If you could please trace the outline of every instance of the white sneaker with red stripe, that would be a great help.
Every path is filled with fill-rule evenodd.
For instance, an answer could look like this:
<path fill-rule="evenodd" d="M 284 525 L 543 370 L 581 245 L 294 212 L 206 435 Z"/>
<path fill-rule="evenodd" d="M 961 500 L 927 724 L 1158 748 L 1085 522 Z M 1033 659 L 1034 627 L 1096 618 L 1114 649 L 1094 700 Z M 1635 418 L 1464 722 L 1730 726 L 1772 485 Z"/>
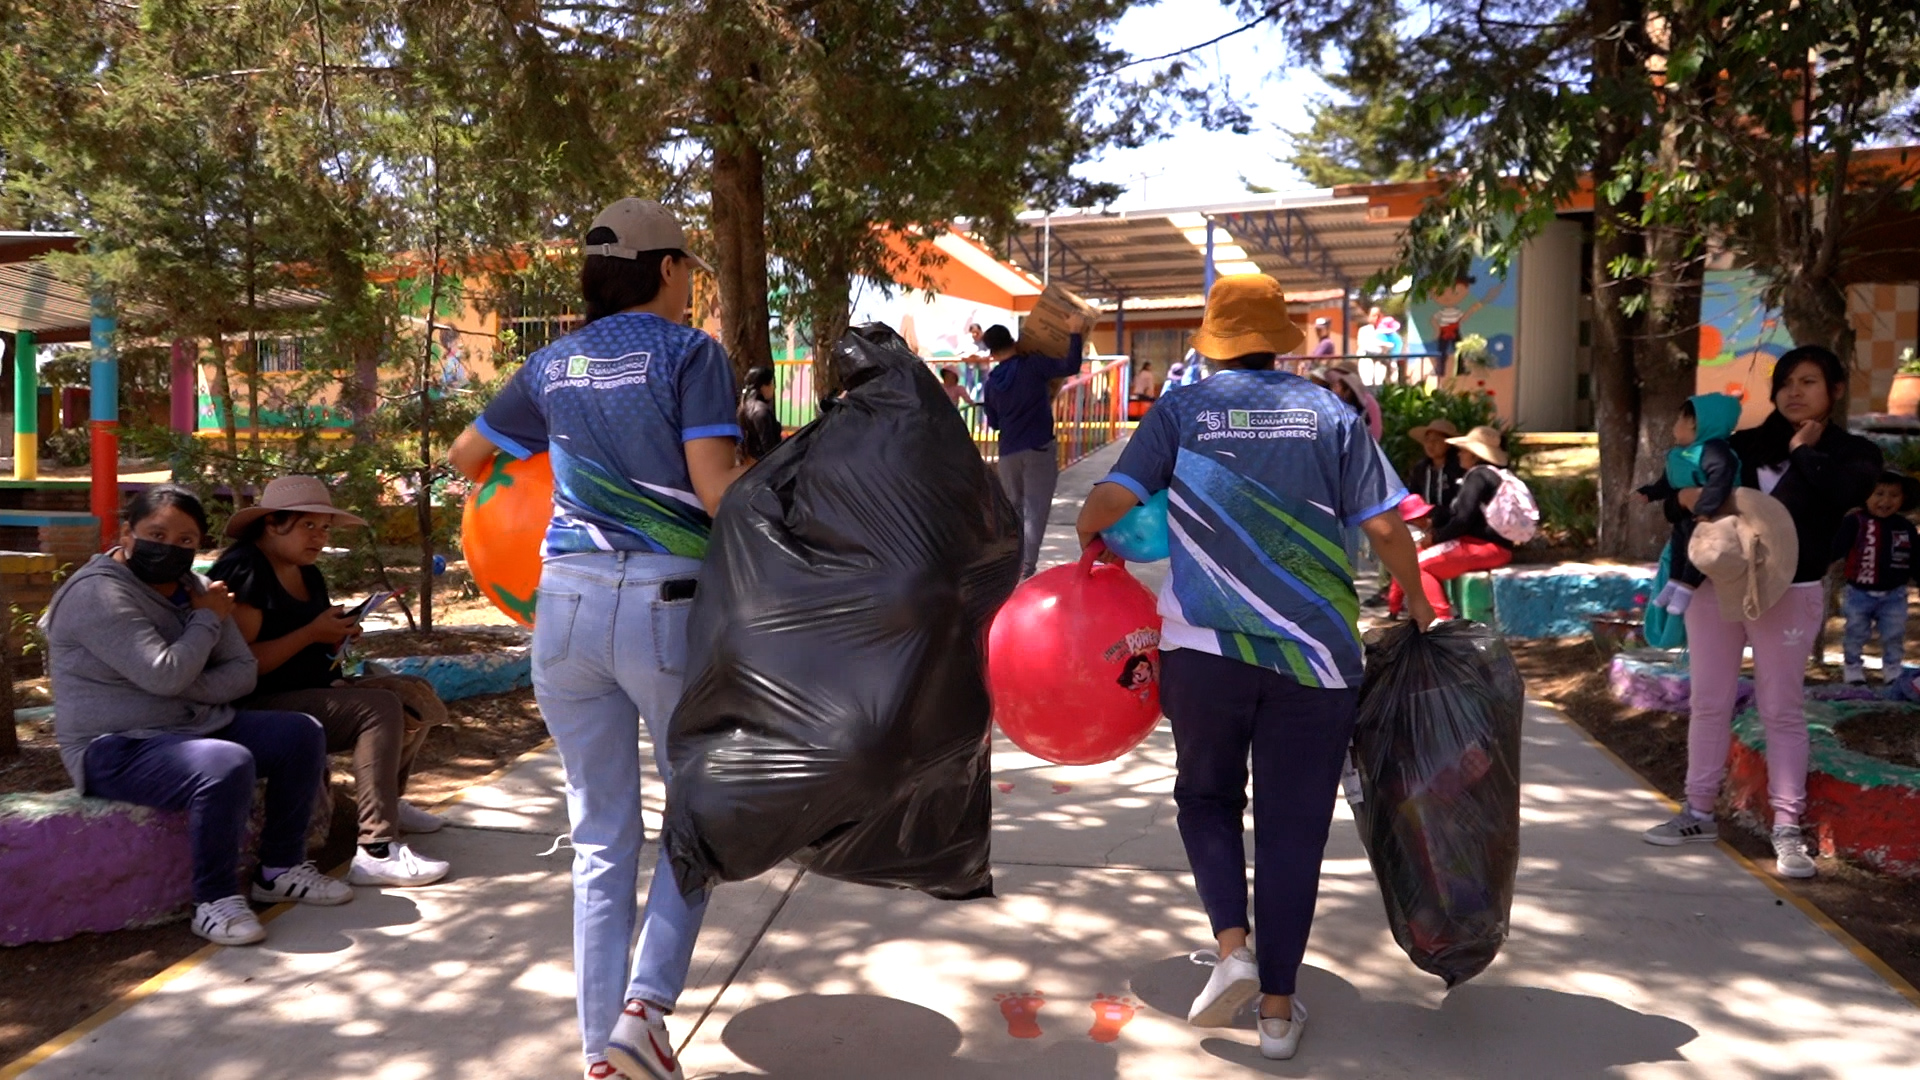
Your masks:
<path fill-rule="evenodd" d="M 631 1080 L 626 1074 L 620 1071 L 608 1061 L 603 1060 L 590 1063 L 586 1068 L 585 1074 L 586 1080 Z"/>
<path fill-rule="evenodd" d="M 607 1059 L 620 1071 L 637 1080 L 683 1080 L 683 1075 L 666 1030 L 663 1013 L 656 1007 L 638 999 L 628 1000 L 622 1015 L 616 1022 L 606 1048 Z"/>

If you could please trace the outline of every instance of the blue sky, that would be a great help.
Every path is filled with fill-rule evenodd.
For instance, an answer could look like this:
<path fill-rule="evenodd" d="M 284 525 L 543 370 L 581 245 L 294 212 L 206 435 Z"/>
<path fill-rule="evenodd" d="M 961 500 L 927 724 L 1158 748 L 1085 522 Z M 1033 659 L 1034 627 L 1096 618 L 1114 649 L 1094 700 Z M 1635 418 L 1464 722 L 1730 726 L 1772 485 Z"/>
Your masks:
<path fill-rule="evenodd" d="M 1256 183 L 1285 190 L 1306 186 L 1295 169 L 1274 159 L 1287 148 L 1284 130 L 1305 128 L 1309 98 L 1326 90 L 1317 77 L 1287 57 L 1280 32 L 1264 25 L 1194 54 L 1208 78 L 1228 77 L 1237 95 L 1250 104 L 1255 126 L 1251 135 L 1207 131 L 1189 124 L 1167 139 L 1137 150 L 1115 151 L 1081 168 L 1082 176 L 1124 184 L 1129 192 L 1113 205 L 1117 209 L 1214 203 L 1247 197 L 1242 175 Z M 1217 0 L 1164 0 L 1154 5 L 1133 8 L 1116 26 L 1111 41 L 1134 56 L 1153 56 L 1200 42 L 1240 26 L 1240 17 Z"/>

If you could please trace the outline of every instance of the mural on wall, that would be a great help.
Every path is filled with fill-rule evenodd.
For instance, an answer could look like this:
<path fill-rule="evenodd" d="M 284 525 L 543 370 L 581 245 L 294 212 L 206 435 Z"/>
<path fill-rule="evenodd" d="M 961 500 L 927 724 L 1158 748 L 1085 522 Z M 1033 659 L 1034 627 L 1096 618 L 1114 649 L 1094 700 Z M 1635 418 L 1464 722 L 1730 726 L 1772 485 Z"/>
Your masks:
<path fill-rule="evenodd" d="M 1775 361 L 1792 345 L 1777 312 L 1764 305 L 1759 280 L 1747 270 L 1707 271 L 1703 286 L 1697 381 L 1698 393 L 1725 393 L 1742 401 L 1741 427 L 1759 423 L 1771 411 L 1770 382 Z"/>
<path fill-rule="evenodd" d="M 1477 390 L 1490 394 L 1504 410 L 1513 397 L 1518 288 L 1495 272 L 1486 260 L 1477 258 L 1455 283 L 1410 306 L 1407 331 L 1409 350 L 1441 354 L 1437 369 L 1448 387 L 1454 391 Z M 1459 343 L 1475 336 L 1485 341 L 1485 351 L 1474 358 L 1459 353 Z"/>

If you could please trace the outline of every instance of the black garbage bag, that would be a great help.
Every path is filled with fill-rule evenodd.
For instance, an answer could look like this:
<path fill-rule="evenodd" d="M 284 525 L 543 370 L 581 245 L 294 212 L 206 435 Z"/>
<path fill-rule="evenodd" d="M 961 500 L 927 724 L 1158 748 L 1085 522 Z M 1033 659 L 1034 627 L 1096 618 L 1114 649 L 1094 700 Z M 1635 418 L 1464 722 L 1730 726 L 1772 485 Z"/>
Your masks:
<path fill-rule="evenodd" d="M 1507 934 L 1519 854 L 1520 753 L 1524 687 L 1513 658 L 1497 633 L 1484 624 L 1454 619 L 1421 634 L 1405 624 L 1369 635 L 1353 750 L 1362 795 L 1353 808 L 1385 905 L 1394 939 L 1420 969 L 1443 978 L 1450 987 L 1473 977 L 1493 962 Z"/>
<path fill-rule="evenodd" d="M 847 332 L 830 357 L 846 395 L 734 483 L 719 509 L 690 624 L 686 688 L 667 737 L 672 767 L 664 835 L 678 884 L 689 894 L 716 882 L 748 879 L 789 858 L 822 875 L 865 884 L 919 889 L 948 900 L 991 895 L 989 758 L 991 707 L 984 676 L 986 629 L 1019 580 L 1019 534 L 1013 509 L 937 380 L 891 329 L 874 323 Z"/>

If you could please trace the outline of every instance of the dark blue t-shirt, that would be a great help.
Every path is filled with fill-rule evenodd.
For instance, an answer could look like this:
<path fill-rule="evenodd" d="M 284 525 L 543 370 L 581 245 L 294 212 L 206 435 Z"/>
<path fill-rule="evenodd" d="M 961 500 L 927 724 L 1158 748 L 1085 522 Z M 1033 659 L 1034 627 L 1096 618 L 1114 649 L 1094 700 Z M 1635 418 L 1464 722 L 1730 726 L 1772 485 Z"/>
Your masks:
<path fill-rule="evenodd" d="M 534 353 L 477 420 L 476 428 L 500 449 L 520 459 L 548 450 L 555 481 L 554 508 L 543 551 L 549 555 L 602 551 L 638 551 L 704 557 L 712 521 L 691 485 L 683 443 L 705 437 L 739 438 L 732 368 L 722 348 L 709 335 L 648 313 L 622 313 L 602 318 Z"/>
<path fill-rule="evenodd" d="M 1275 670 L 1309 687 L 1359 687 L 1363 656 L 1357 627 L 1358 601 L 1342 530 L 1394 509 L 1408 494 L 1388 466 L 1361 418 L 1330 392 L 1290 373 L 1230 369 L 1163 394 L 1143 419 L 1107 481 L 1122 485 L 1142 500 L 1169 488 L 1170 573 L 1160 600 L 1163 648 L 1192 648 Z"/>
<path fill-rule="evenodd" d="M 1072 376 L 1080 371 L 1081 336 L 1070 337 L 1069 358 L 1054 358 L 1030 354 L 1016 355 L 996 364 L 988 376 L 983 402 L 988 422 L 1000 432 L 999 453 L 1003 455 L 1040 449 L 1054 440 L 1052 401 L 1047 389 L 1050 380 Z"/>

